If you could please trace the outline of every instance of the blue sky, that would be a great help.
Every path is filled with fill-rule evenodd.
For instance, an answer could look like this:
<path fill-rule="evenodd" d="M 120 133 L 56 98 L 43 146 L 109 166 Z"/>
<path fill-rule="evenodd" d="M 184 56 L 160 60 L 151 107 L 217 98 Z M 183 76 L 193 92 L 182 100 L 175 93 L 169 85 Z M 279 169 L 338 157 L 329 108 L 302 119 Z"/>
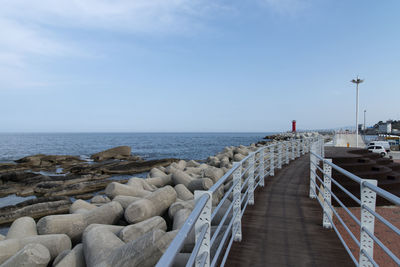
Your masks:
<path fill-rule="evenodd" d="M 289 130 L 291 119 L 296 119 L 300 128 L 330 128 L 353 125 L 355 120 L 355 88 L 349 81 L 357 75 L 366 79 L 360 88 L 360 121 L 365 108 L 368 123 L 389 119 L 400 119 L 400 30 L 400 1 L 290 0 L 201 0 L 3 0 L 0 12 L 0 131 L 59 132 L 81 131 L 186 132 L 208 132 L 212 131 L 253 132 Z"/>

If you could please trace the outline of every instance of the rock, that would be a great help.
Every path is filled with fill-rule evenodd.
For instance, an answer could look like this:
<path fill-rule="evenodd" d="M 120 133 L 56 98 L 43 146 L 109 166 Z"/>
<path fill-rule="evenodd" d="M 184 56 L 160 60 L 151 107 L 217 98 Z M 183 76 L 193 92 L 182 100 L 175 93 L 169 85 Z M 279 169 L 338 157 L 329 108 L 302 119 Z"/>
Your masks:
<path fill-rule="evenodd" d="M 112 182 L 106 187 L 105 192 L 108 197 L 113 198 L 119 195 L 131 196 L 138 197 L 144 197 L 149 195 L 152 193 L 149 191 L 144 190 L 140 187 L 137 187 L 126 185 L 121 184 L 116 182 Z"/>
<path fill-rule="evenodd" d="M 15 162 L 20 163 L 31 168 L 37 168 L 52 169 L 56 167 L 57 166 L 65 166 L 74 165 L 83 162 L 80 158 L 76 156 L 64 155 L 50 155 L 38 154 L 36 155 L 28 156 L 15 161 Z"/>
<path fill-rule="evenodd" d="M 149 177 L 151 178 L 158 177 L 162 177 L 167 175 L 166 173 L 158 168 L 152 168 L 149 173 Z"/>
<path fill-rule="evenodd" d="M 212 166 L 205 169 L 204 168 L 203 176 L 206 177 L 210 178 L 215 184 L 224 174 L 223 170 L 219 168 L 213 167 Z"/>
<path fill-rule="evenodd" d="M 58 255 L 54 260 L 52 266 L 55 266 L 72 250 L 70 249 L 66 250 L 65 250 L 58 254 Z"/>
<path fill-rule="evenodd" d="M 37 233 L 36 224 L 32 217 L 21 217 L 14 221 L 11 226 L 7 234 L 6 240 L 7 239 L 18 239 L 31 236 L 37 236 Z"/>
<path fill-rule="evenodd" d="M 133 177 L 129 179 L 127 185 L 135 188 L 144 190 L 152 192 L 158 189 L 157 187 L 153 185 L 148 183 L 148 179 L 146 179 L 135 177 Z"/>
<path fill-rule="evenodd" d="M 239 162 L 243 160 L 246 156 L 245 156 L 241 154 L 235 154 L 233 158 L 234 163 L 235 162 Z"/>
<path fill-rule="evenodd" d="M 119 202 L 124 209 L 125 209 L 132 203 L 136 201 L 142 199 L 139 197 L 134 197 L 121 195 L 117 195 L 113 200 L 114 201 Z"/>
<path fill-rule="evenodd" d="M 174 230 L 177 230 L 181 228 L 192 211 L 191 209 L 181 209 L 176 212 L 175 213 L 173 219 L 173 225 L 172 229 Z"/>
<path fill-rule="evenodd" d="M 123 213 L 123 207 L 117 202 L 113 201 L 108 203 L 84 213 L 80 214 L 56 215 L 51 216 L 47 216 L 39 220 L 37 224 L 37 227 L 39 234 L 65 234 L 69 236 L 74 242 L 79 242 L 82 234 L 86 227 L 92 224 L 100 223 L 109 224 L 114 224 L 122 217 Z"/>
<path fill-rule="evenodd" d="M 114 250 L 124 245 L 125 243 L 115 235 L 124 227 L 114 227 L 99 225 L 92 225 L 85 230 L 83 234 L 83 247 L 85 260 L 88 267 L 107 266 L 102 264 L 110 255 Z"/>
<path fill-rule="evenodd" d="M 193 180 L 193 178 L 189 176 L 189 175 L 182 171 L 177 169 L 173 169 L 175 170 L 172 170 L 172 180 L 174 184 L 175 185 L 182 184 L 188 187 L 189 183 Z"/>
<path fill-rule="evenodd" d="M 92 159 L 97 162 L 100 161 L 102 161 L 110 159 L 126 159 L 130 157 L 131 155 L 131 147 L 127 146 L 118 146 L 120 147 L 115 147 L 92 155 L 91 158 Z"/>
<path fill-rule="evenodd" d="M 129 205 L 125 212 L 125 219 L 130 223 L 135 223 L 140 222 L 152 217 L 162 215 L 176 199 L 177 195 L 174 189 L 170 186 L 166 186 L 161 188 L 140 200 L 136 201 Z"/>
<path fill-rule="evenodd" d="M 202 178 L 198 179 L 195 179 L 190 182 L 187 187 L 193 194 L 195 190 L 206 190 L 210 189 L 213 185 L 214 184 L 212 180 L 208 178 Z"/>
<path fill-rule="evenodd" d="M 155 266 L 156 264 L 168 247 L 177 233 L 176 231 L 166 233 L 161 230 L 155 230 L 151 232 L 144 235 L 140 238 L 132 242 L 130 242 L 115 250 L 112 253 L 106 260 L 102 266 L 111 266 L 128 267 L 132 266 L 149 267 Z"/>
<path fill-rule="evenodd" d="M 211 156 L 211 158 L 210 156 L 207 160 L 207 163 L 211 165 L 212 166 L 219 167 L 220 163 L 220 160 L 216 157 Z"/>
<path fill-rule="evenodd" d="M 56 264 L 53 266 L 58 267 L 84 267 L 86 266 L 83 248 L 83 246 L 81 243 L 77 245 L 76 246 Z"/>
<path fill-rule="evenodd" d="M 168 214 L 170 218 L 173 218 L 175 214 L 178 210 L 185 209 L 193 210 L 195 205 L 195 201 L 193 200 L 189 200 L 191 201 L 179 201 L 175 202 L 169 207 Z"/>
<path fill-rule="evenodd" d="M 153 185 L 157 187 L 162 187 L 168 185 L 172 185 L 172 175 L 163 175 L 163 176 L 148 178 L 144 180 L 149 184 Z"/>
<path fill-rule="evenodd" d="M 158 216 L 156 216 L 151 218 L 135 224 L 127 226 L 120 231 L 118 236 L 126 243 L 132 241 L 133 241 L 139 238 L 143 235 L 156 229 L 159 229 L 165 231 L 167 230 L 167 226 L 165 221 L 162 217 Z"/>
<path fill-rule="evenodd" d="M 69 210 L 70 213 L 72 214 L 79 210 L 83 210 L 87 211 L 92 210 L 98 207 L 96 206 L 91 204 L 83 200 L 78 199 L 72 204 Z"/>
<path fill-rule="evenodd" d="M 163 166 L 167 166 L 176 161 L 178 161 L 175 159 L 161 159 L 157 160 L 152 160 L 140 162 L 124 161 L 116 162 L 108 164 L 109 165 L 102 166 L 101 171 L 102 173 L 109 174 L 130 174 L 141 173 L 149 171 L 153 168 Z"/>
<path fill-rule="evenodd" d="M 28 244 L 5 262 L 0 266 L 5 267 L 25 266 L 40 267 L 46 267 L 50 260 L 50 254 L 47 248 L 40 244 Z"/>
<path fill-rule="evenodd" d="M 189 200 L 193 200 L 194 198 L 194 197 L 193 193 L 182 184 L 179 184 L 174 187 L 174 188 L 177 194 L 177 198 L 185 201 Z"/>
<path fill-rule="evenodd" d="M 186 168 L 193 167 L 199 167 L 200 165 L 201 164 L 193 160 L 191 160 L 186 163 Z"/>
<path fill-rule="evenodd" d="M 31 199 L 12 206 L 8 206 L 0 208 L 0 224 L 8 223 L 12 222 L 18 218 L 22 217 L 27 216 L 37 219 L 50 214 L 57 214 L 68 213 L 71 202 L 68 197 L 46 197 L 44 198 Z"/>
<path fill-rule="evenodd" d="M 97 195 L 93 197 L 90 202 L 93 204 L 103 204 L 111 202 L 111 201 L 107 196 Z"/>

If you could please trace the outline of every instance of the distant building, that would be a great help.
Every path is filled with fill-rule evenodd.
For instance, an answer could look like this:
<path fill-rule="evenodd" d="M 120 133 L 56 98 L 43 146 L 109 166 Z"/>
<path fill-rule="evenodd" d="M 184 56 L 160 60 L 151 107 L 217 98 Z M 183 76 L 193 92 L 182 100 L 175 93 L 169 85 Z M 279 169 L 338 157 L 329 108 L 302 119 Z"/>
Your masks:
<path fill-rule="evenodd" d="M 383 133 L 390 134 L 392 131 L 392 123 L 388 121 L 388 122 L 380 124 L 379 127 L 378 131 L 379 133 Z"/>

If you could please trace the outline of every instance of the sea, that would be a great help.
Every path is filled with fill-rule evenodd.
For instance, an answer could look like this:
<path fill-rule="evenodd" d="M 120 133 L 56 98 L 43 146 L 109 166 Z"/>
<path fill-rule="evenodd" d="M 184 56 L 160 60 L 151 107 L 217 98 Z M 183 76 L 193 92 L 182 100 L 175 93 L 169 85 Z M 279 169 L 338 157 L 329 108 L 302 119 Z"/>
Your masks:
<path fill-rule="evenodd" d="M 118 146 L 131 146 L 133 155 L 138 155 L 147 160 L 166 158 L 176 158 L 188 160 L 202 160 L 221 151 L 227 146 L 250 145 L 273 133 L 264 132 L 266 133 L 0 133 L 0 162 L 9 162 L 27 156 L 37 154 L 66 155 L 74 155 L 86 158 L 95 153 L 101 151 Z"/>
<path fill-rule="evenodd" d="M 132 154 L 137 155 L 146 160 L 169 158 L 175 158 L 187 160 L 206 160 L 209 156 L 214 155 L 223 150 L 227 146 L 249 145 L 262 140 L 267 135 L 275 134 L 269 131 L 264 133 L 0 133 L 0 163 L 11 162 L 26 156 L 37 154 L 64 155 L 74 155 L 79 156 L 84 159 L 97 152 L 118 146 L 126 145 L 132 147 Z M 35 196 L 21 197 L 14 195 L 0 198 L 0 208 L 9 205 L 14 205 L 28 199 L 35 198 Z M 0 234 L 6 234 L 8 227 L 0 227 Z M 140 177 L 146 174 L 134 175 Z"/>

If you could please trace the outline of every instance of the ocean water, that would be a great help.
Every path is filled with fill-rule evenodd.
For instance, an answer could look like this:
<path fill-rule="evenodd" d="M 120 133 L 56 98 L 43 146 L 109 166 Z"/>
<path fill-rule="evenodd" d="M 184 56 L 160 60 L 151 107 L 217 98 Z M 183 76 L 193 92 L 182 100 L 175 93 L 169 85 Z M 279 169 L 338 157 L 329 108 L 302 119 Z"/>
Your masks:
<path fill-rule="evenodd" d="M 258 141 L 262 140 L 263 137 L 273 133 L 264 133 L 0 133 L 0 162 L 6 162 L 15 160 L 29 155 L 42 154 L 89 156 L 94 153 L 117 146 L 126 145 L 132 147 L 132 154 L 138 155 L 146 159 L 177 158 L 188 160 L 189 159 L 202 160 L 221 151 L 224 147 L 228 146 L 249 145 Z"/>

